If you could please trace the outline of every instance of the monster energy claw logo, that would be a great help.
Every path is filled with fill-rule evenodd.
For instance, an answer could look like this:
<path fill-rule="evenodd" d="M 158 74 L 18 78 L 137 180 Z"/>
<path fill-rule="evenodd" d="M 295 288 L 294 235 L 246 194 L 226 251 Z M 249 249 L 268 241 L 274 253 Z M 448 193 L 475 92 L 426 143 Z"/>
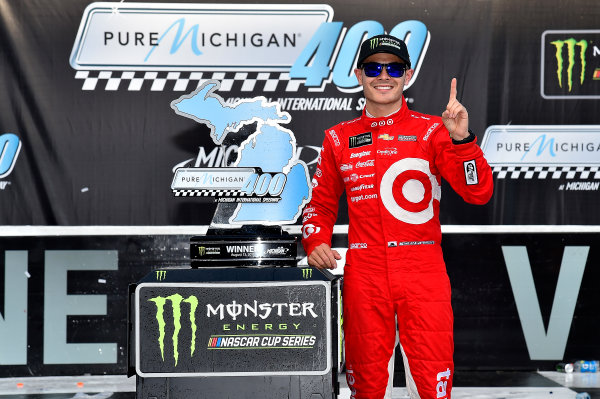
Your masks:
<path fill-rule="evenodd" d="M 573 37 L 565 40 L 557 40 L 550 42 L 556 47 L 557 73 L 559 86 L 562 88 L 562 79 L 564 62 L 563 57 L 563 48 L 566 44 L 567 50 L 567 56 L 568 60 L 567 71 L 568 89 L 571 93 L 573 82 L 573 69 L 576 63 L 575 58 L 576 54 L 575 47 L 579 46 L 579 59 L 581 63 L 580 84 L 583 84 L 585 76 L 586 60 L 585 56 L 588 45 L 587 40 L 576 41 Z"/>
<path fill-rule="evenodd" d="M 374 38 L 370 40 L 370 47 L 371 49 L 375 49 L 379 44 L 379 40 L 378 38 Z"/>
<path fill-rule="evenodd" d="M 195 311 L 198 305 L 198 298 L 192 295 L 185 299 L 179 294 L 174 294 L 167 297 L 160 296 L 147 300 L 155 303 L 157 308 L 156 319 L 158 323 L 159 331 L 158 341 L 163 362 L 164 362 L 164 343 L 166 323 L 164 317 L 164 308 L 167 301 L 171 301 L 173 317 L 173 323 L 174 329 L 172 337 L 173 351 L 175 366 L 177 366 L 179 354 L 178 349 L 178 338 L 181 327 L 181 302 L 189 303 L 190 307 L 189 312 L 189 317 L 191 328 L 190 356 L 193 356 L 195 349 L 197 325 L 196 327 Z"/>
<path fill-rule="evenodd" d="M 303 279 L 308 279 L 312 278 L 312 268 L 308 267 L 302 269 L 302 273 Z"/>
<path fill-rule="evenodd" d="M 166 277 L 167 271 L 163 270 L 157 270 L 156 273 L 156 280 L 159 281 L 163 281 Z"/>

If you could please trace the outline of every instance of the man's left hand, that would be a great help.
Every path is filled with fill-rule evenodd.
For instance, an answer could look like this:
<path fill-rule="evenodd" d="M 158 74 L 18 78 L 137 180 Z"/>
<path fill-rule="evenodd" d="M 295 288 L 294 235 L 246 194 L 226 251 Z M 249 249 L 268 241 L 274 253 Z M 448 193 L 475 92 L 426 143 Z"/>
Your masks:
<path fill-rule="evenodd" d="M 448 104 L 445 111 L 442 114 L 442 121 L 449 132 L 451 138 L 457 141 L 463 140 L 469 136 L 468 127 L 468 113 L 465 107 L 456 99 L 457 91 L 456 87 L 457 85 L 457 81 L 454 77 L 451 82 L 450 95 Z"/>

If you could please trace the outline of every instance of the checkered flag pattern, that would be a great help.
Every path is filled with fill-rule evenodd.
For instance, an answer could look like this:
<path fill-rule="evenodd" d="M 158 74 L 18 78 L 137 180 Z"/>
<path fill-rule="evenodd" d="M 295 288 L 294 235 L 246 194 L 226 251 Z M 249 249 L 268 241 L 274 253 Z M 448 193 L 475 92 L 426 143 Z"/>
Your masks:
<path fill-rule="evenodd" d="M 572 179 L 600 179 L 600 167 L 596 166 L 493 166 L 493 173 L 500 179 L 531 179 L 535 178 L 540 179 L 557 179 L 561 178 Z"/>
<path fill-rule="evenodd" d="M 228 190 L 219 190 L 197 189 L 192 189 L 188 190 L 173 190 L 175 196 L 186 197 L 242 197 L 247 196 L 247 193 L 240 191 L 236 189 Z"/>
<path fill-rule="evenodd" d="M 217 80 L 221 82 L 220 92 L 228 92 L 234 89 L 244 92 L 260 91 L 265 92 L 273 92 L 280 89 L 290 92 L 298 92 L 302 79 L 292 80 L 288 73 L 271 72 L 267 73 L 228 73 L 220 72 L 216 73 L 198 72 L 151 72 L 129 71 L 76 71 L 75 79 L 83 80 L 82 90 L 87 91 L 99 90 L 112 91 L 120 90 L 137 91 L 145 90 L 156 91 L 193 91 L 208 80 Z"/>

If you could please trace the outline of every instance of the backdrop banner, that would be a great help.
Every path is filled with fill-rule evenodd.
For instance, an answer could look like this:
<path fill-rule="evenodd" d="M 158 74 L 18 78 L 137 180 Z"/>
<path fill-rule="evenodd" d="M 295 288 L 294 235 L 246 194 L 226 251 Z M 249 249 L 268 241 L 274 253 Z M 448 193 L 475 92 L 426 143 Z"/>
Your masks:
<path fill-rule="evenodd" d="M 93 2 L 81 0 L 53 0 L 42 2 L 0 0 L 0 135 L 0 224 L 17 225 L 209 225 L 217 204 L 192 197 L 176 197 L 170 188 L 177 167 L 229 167 L 236 161 L 238 142 L 214 142 L 206 125 L 176 113 L 170 103 L 191 93 L 209 79 L 221 82 L 217 93 L 228 104 L 262 95 L 291 116 L 285 127 L 295 134 L 297 156 L 313 175 L 326 127 L 357 117 L 365 103 L 353 71 L 359 46 L 365 37 L 386 32 L 406 39 L 415 73 L 405 93 L 409 108 L 439 116 L 445 108 L 452 76 L 458 78 L 458 95 L 469 111 L 470 124 L 494 169 L 495 193 L 487 207 L 468 206 L 448 189 L 443 189 L 441 224 L 600 224 L 597 202 L 600 185 L 600 105 L 600 26 L 595 11 L 597 4 L 594 0 L 504 1 L 456 1 L 451 4 L 438 0 L 394 4 L 382 1 L 347 4 L 338 0 L 323 4 L 301 4 L 283 1 L 258 5 L 244 0 L 229 4 L 197 2 Z M 343 198 L 340 224 L 348 224 Z M 457 29 L 456 20 L 469 22 Z"/>
<path fill-rule="evenodd" d="M 365 102 L 353 71 L 361 41 L 370 36 L 387 32 L 406 40 L 415 74 L 404 93 L 410 109 L 439 116 L 446 107 L 452 77 L 458 78 L 458 99 L 468 108 L 470 125 L 494 172 L 494 194 L 487 206 L 468 205 L 443 181 L 440 218 L 444 231 L 444 252 L 453 286 L 457 369 L 550 369 L 558 361 L 594 357 L 600 350 L 593 334 L 598 328 L 596 284 L 600 217 L 600 20 L 594 0 L 473 1 L 357 2 L 300 3 L 283 0 L 258 4 L 244 0 L 233 3 L 63 0 L 0 0 L 0 224 L 5 230 L 0 232 L 0 375 L 73 375 L 84 371 L 97 374 L 126 372 L 126 287 L 157 267 L 189 266 L 189 237 L 205 232 L 219 206 L 245 221 L 253 218 L 209 197 L 178 195 L 172 183 L 194 168 L 238 167 L 238 151 L 263 125 L 263 120 L 221 121 L 222 133 L 236 128 L 238 134 L 223 136 L 203 117 L 184 115 L 177 105 L 205 88 L 231 108 L 260 97 L 278 111 L 278 132 L 289 133 L 288 154 L 273 150 L 273 158 L 295 163 L 304 188 L 315 172 L 326 128 L 359 116 Z M 342 196 L 334 240 L 335 248 L 347 247 L 347 203 Z M 272 179 L 275 198 L 287 170 L 261 171 L 243 163 L 256 178 Z M 143 228 L 130 235 L 110 226 Z M 177 228 L 198 226 L 200 231 L 182 235 Z M 299 222 L 289 226 L 299 239 Z M 25 226 L 31 226 L 25 236 L 14 232 Z M 295 220 L 292 212 L 279 220 Z M 303 204 L 308 193 L 297 196 Z"/>

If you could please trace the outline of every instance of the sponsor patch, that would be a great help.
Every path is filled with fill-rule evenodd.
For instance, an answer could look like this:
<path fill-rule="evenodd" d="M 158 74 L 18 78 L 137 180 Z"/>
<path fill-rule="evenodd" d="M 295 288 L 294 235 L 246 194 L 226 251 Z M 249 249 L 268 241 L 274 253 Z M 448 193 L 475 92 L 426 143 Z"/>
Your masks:
<path fill-rule="evenodd" d="M 378 122 L 372 122 L 371 127 L 375 127 L 380 126 L 380 127 L 388 125 L 388 126 L 393 124 L 395 122 L 391 118 L 386 121 L 382 120 Z"/>
<path fill-rule="evenodd" d="M 370 160 L 362 161 L 362 162 L 360 161 L 356 163 L 356 167 L 358 168 L 374 166 L 374 160 L 372 159 Z"/>
<path fill-rule="evenodd" d="M 350 197 L 351 202 L 355 202 L 353 203 L 359 202 L 363 200 L 377 199 L 379 195 L 375 194 L 365 194 L 367 195 L 363 195 L 352 197 Z"/>
<path fill-rule="evenodd" d="M 372 134 L 371 132 L 367 132 L 358 135 L 349 137 L 349 148 L 356 148 L 368 145 L 371 145 L 373 142 L 372 138 Z"/>
<path fill-rule="evenodd" d="M 398 153 L 396 148 L 390 147 L 391 148 L 387 148 L 380 150 L 377 151 L 378 154 L 384 156 L 388 156 L 395 155 Z"/>
<path fill-rule="evenodd" d="M 350 248 L 351 249 L 366 249 L 367 247 L 367 243 L 351 243 Z"/>
<path fill-rule="evenodd" d="M 434 123 L 428 130 L 424 136 L 423 139 L 425 141 L 427 141 L 432 132 L 439 126 L 439 123 Z"/>
<path fill-rule="evenodd" d="M 431 118 L 420 115 L 411 114 L 411 118 L 412 117 L 416 119 L 419 119 L 430 120 Z"/>
<path fill-rule="evenodd" d="M 357 191 L 361 191 L 365 189 L 372 189 L 374 188 L 374 184 L 366 185 L 368 184 L 361 184 L 360 186 L 356 186 L 351 188 L 350 191 L 353 192 Z"/>
<path fill-rule="evenodd" d="M 433 245 L 435 242 L 432 240 L 428 241 L 418 241 L 400 242 L 398 244 L 399 246 L 412 245 Z"/>
<path fill-rule="evenodd" d="M 340 146 L 340 142 L 338 137 L 335 131 L 333 129 L 329 131 L 329 133 L 333 140 L 336 147 Z"/>
<path fill-rule="evenodd" d="M 306 221 L 307 221 L 313 217 L 318 215 L 315 213 L 307 213 L 303 218 L 302 223 L 306 223 Z"/>
<path fill-rule="evenodd" d="M 438 373 L 437 376 L 437 380 L 438 382 L 436 386 L 437 398 L 443 398 L 447 397 L 447 384 L 450 379 L 451 374 L 451 370 L 448 368 L 446 371 Z"/>
<path fill-rule="evenodd" d="M 384 134 L 380 134 L 378 137 L 378 139 L 380 139 L 388 141 L 394 140 L 395 137 L 390 135 L 386 133 Z"/>
<path fill-rule="evenodd" d="M 478 177 L 476 165 L 475 160 L 471 160 L 463 163 L 464 170 L 465 174 L 466 184 L 469 185 L 474 185 L 478 184 Z"/>
<path fill-rule="evenodd" d="M 305 225 L 304 225 L 302 230 L 303 236 L 304 239 L 308 238 L 311 235 L 315 233 L 319 233 L 320 231 L 320 227 L 316 226 L 313 224 L 307 224 Z"/>
<path fill-rule="evenodd" d="M 417 141 L 417 136 L 415 135 L 399 135 L 398 137 L 398 141 Z"/>
<path fill-rule="evenodd" d="M 361 175 L 363 174 L 360 175 L 356 173 L 351 174 L 351 175 L 344 178 L 344 182 L 346 182 L 350 181 L 355 182 L 359 180 L 360 179 L 366 179 L 374 177 L 375 174 Z"/>
<path fill-rule="evenodd" d="M 388 248 L 402 246 L 423 245 L 432 245 L 436 243 L 432 240 L 428 241 L 413 241 L 405 242 L 389 241 L 388 244 Z"/>
<path fill-rule="evenodd" d="M 371 154 L 371 151 L 361 151 L 363 152 L 354 153 L 350 154 L 350 158 L 360 158 L 364 156 L 367 156 Z"/>

